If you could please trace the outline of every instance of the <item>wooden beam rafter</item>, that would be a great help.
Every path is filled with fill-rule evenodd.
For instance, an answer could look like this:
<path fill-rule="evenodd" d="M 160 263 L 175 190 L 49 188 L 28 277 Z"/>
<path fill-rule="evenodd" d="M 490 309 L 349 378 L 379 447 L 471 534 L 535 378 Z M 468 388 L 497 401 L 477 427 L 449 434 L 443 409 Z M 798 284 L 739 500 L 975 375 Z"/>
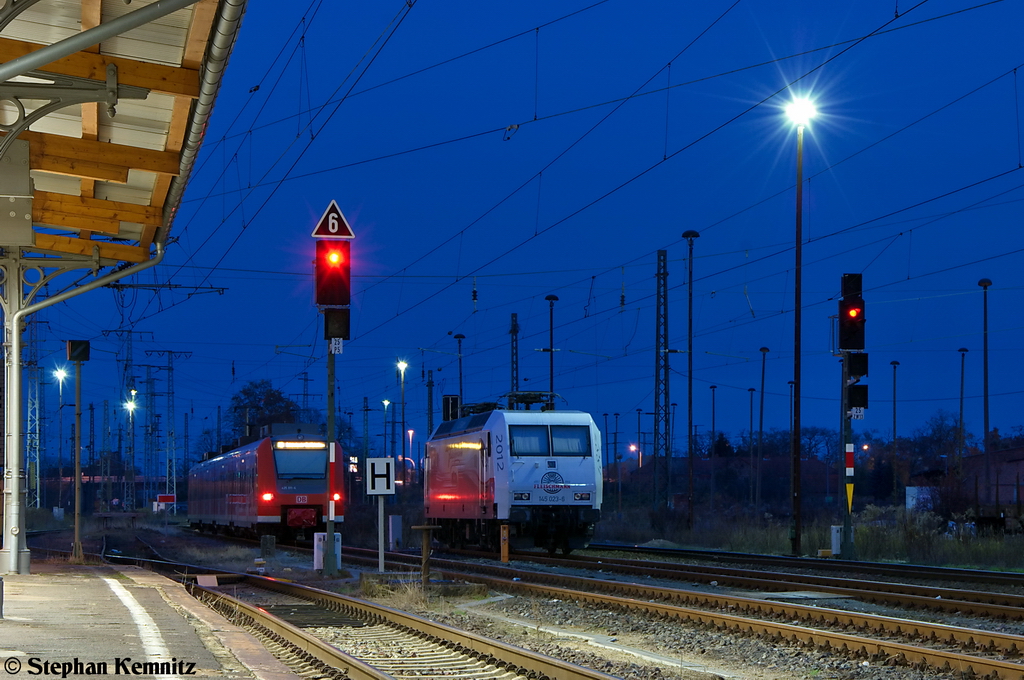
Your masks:
<path fill-rule="evenodd" d="M 86 52 L 78 52 L 44 66 L 39 70 L 62 75 L 74 76 L 106 82 L 106 66 L 112 62 L 118 69 L 118 82 L 123 85 L 137 86 L 168 95 L 195 98 L 199 95 L 200 79 L 198 69 L 175 67 Z M 0 38 L 0 62 L 6 62 L 40 49 L 46 45 Z"/>
<path fill-rule="evenodd" d="M 32 169 L 91 179 L 126 183 L 129 169 L 142 170 L 159 174 L 178 175 L 180 167 L 179 153 L 171 151 L 159 151 L 130 146 L 43 133 L 26 131 L 18 137 L 30 143 L 30 165 Z"/>
<path fill-rule="evenodd" d="M 36 191 L 34 195 L 32 218 L 35 223 L 117 236 L 120 232 L 119 223 L 123 221 L 155 227 L 162 225 L 162 211 L 156 207 L 48 192 Z"/>
<path fill-rule="evenodd" d="M 141 263 L 149 259 L 149 250 L 137 246 L 68 237 L 36 232 L 34 247 L 44 251 L 70 254 L 89 257 L 94 256 L 94 248 L 98 250 L 99 257 L 104 260 L 123 262 Z"/>

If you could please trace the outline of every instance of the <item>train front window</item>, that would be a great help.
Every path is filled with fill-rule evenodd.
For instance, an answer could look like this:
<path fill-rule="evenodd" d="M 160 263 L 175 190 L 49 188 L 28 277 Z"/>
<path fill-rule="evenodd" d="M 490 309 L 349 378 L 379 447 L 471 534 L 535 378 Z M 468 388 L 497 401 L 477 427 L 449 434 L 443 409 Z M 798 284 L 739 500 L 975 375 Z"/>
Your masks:
<path fill-rule="evenodd" d="M 575 426 L 553 425 L 551 429 L 553 456 L 576 456 L 587 457 L 591 456 L 590 435 L 590 428 L 586 426 Z"/>
<path fill-rule="evenodd" d="M 548 427 L 541 425 L 515 425 L 509 427 L 512 456 L 549 456 Z"/>
<path fill-rule="evenodd" d="M 279 479 L 326 479 L 327 450 L 274 450 L 274 456 L 275 464 Z"/>

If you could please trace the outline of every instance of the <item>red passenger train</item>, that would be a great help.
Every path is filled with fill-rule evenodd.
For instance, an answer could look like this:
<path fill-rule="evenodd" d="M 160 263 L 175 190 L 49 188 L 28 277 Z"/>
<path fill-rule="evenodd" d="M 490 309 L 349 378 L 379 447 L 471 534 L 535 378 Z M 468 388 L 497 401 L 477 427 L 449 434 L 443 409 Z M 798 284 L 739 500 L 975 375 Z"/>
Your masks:
<path fill-rule="evenodd" d="M 225 453 L 214 456 L 193 467 L 189 474 L 188 520 L 191 527 L 199 530 L 250 535 L 274 534 L 281 538 L 293 538 L 309 532 L 325 530 L 330 511 L 329 498 L 333 498 L 335 521 L 343 521 L 343 467 L 340 446 L 335 446 L 337 462 L 331 464 L 327 442 L 315 424 L 274 424 L 263 427 L 259 438 Z"/>

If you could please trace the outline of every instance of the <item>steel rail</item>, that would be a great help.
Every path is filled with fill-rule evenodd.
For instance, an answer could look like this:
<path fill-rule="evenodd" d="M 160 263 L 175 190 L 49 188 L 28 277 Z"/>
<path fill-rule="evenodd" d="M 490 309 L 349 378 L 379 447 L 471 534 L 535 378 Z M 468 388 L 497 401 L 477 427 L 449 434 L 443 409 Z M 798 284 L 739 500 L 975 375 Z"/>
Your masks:
<path fill-rule="evenodd" d="M 192 595 L 237 624 L 240 615 L 249 619 L 263 629 L 271 639 L 282 642 L 305 655 L 304 660 L 318 670 L 324 673 L 336 668 L 341 674 L 331 674 L 339 678 L 347 677 L 356 680 L 393 680 L 393 677 L 378 670 L 259 608 L 250 605 L 226 594 L 193 584 L 185 585 Z"/>
<path fill-rule="evenodd" d="M 599 598 L 593 601 L 619 604 L 623 601 L 639 603 L 641 610 L 650 604 L 653 611 L 660 612 L 661 603 L 651 601 L 656 598 L 676 606 L 680 603 L 712 609 L 754 613 L 761 616 L 813 622 L 819 625 L 845 627 L 911 638 L 915 637 L 937 642 L 958 645 L 963 648 L 987 649 L 1010 655 L 1024 654 L 1024 636 L 941 624 L 762 599 L 585 578 L 565 575 L 506 570 L 511 578 L 495 577 L 487 578 L 457 570 L 443 569 L 438 572 L 446 577 L 476 581 L 504 591 L 511 584 L 517 588 L 522 584 L 529 586 L 532 594 L 561 597 L 581 593 L 577 588 L 561 587 L 585 584 L 601 593 L 585 593 L 589 597 Z M 562 584 L 553 587 L 547 583 Z"/>
<path fill-rule="evenodd" d="M 579 591 L 495 578 L 473 578 L 498 590 L 544 597 L 557 597 L 568 600 L 694 622 L 722 631 L 726 630 L 776 640 L 783 640 L 898 663 L 913 665 L 923 665 L 942 670 L 953 670 L 968 677 L 972 674 L 997 678 L 1001 680 L 1024 680 L 1024 665 L 1005 661 L 971 656 L 959 653 L 861 637 L 842 633 L 818 630 L 784 623 L 751 619 L 733 615 L 691 609 L 668 604 Z"/>
<path fill-rule="evenodd" d="M 1001 618 L 1016 620 L 1024 619 L 1024 607 L 1002 604 L 954 599 L 953 595 L 961 591 L 943 590 L 925 596 L 906 593 L 896 593 L 852 587 L 813 585 L 814 589 L 820 592 L 871 602 L 937 611 L 955 612 L 968 615 Z M 794 589 L 781 587 L 779 582 L 761 577 L 718 577 L 694 573 L 685 577 L 706 582 L 718 581 L 720 586 L 724 581 L 733 586 L 772 592 L 786 592 Z M 526 572 L 535 580 L 553 583 L 583 580 L 600 589 L 616 588 L 621 591 L 630 588 L 649 588 L 645 585 L 578 577 L 563 577 L 558 574 L 543 572 Z M 491 564 L 478 564 L 432 558 L 431 564 L 452 569 L 467 569 L 510 578 L 520 573 L 510 568 Z M 678 572 L 659 571 L 655 568 L 637 567 L 631 573 L 668 579 L 679 579 Z M 409 564 L 419 564 L 420 558 L 394 552 L 391 559 Z M 344 548 L 345 554 L 356 555 L 361 549 Z M 671 597 L 670 593 L 681 592 L 674 589 L 661 589 L 667 594 L 662 597 Z M 571 560 L 561 566 L 580 568 L 579 564 L 573 565 Z"/>
<path fill-rule="evenodd" d="M 519 560 L 570 568 L 598 568 L 603 570 L 646 575 L 659 578 L 709 582 L 713 580 L 732 585 L 755 587 L 761 590 L 787 590 L 778 584 L 790 584 L 813 587 L 818 590 L 849 595 L 851 590 L 922 597 L 930 600 L 937 598 L 958 603 L 973 602 L 1007 607 L 1012 610 L 994 610 L 997 615 L 1005 615 L 1011 618 L 1024 618 L 1024 596 L 987 591 L 980 591 L 834 577 L 772 572 L 767 580 L 763 575 L 750 576 L 750 570 L 724 567 L 706 567 L 666 562 L 640 562 L 633 560 L 585 556 L 567 559 L 528 554 L 516 555 Z M 1015 615 L 1012 609 L 1022 609 Z"/>
<path fill-rule="evenodd" d="M 1018 572 L 1002 572 L 937 566 L 855 561 L 832 558 L 797 557 L 774 555 L 737 553 L 724 551 L 648 547 L 640 546 L 591 543 L 589 550 L 657 555 L 717 562 L 736 562 L 841 572 L 846 575 L 852 572 L 933 580 L 967 581 L 971 582 L 1015 586 L 1020 586 L 1024 573 Z"/>
<path fill-rule="evenodd" d="M 293 597 L 309 600 L 353 617 L 377 621 L 386 621 L 393 625 L 415 632 L 429 639 L 451 645 L 487 660 L 495 665 L 532 677 L 556 680 L 615 680 L 613 676 L 529 651 L 504 643 L 422 618 L 410 613 L 386 607 L 362 600 L 310 587 L 257 576 L 249 576 L 246 583 Z"/>

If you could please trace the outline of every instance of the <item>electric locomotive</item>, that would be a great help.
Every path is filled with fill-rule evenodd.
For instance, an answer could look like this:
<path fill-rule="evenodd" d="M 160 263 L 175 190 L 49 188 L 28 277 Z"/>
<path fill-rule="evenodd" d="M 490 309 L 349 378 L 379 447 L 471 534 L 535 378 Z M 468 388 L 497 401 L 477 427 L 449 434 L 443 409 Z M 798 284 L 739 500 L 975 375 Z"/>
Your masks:
<path fill-rule="evenodd" d="M 336 447 L 337 464 L 330 463 L 330 448 L 315 424 L 271 424 L 262 428 L 260 436 L 230 451 L 213 456 L 192 468 L 189 473 L 188 522 L 194 529 L 251 535 L 273 534 L 281 538 L 299 538 L 308 531 L 324 531 L 330 512 L 329 497 L 333 503 L 337 521 L 342 521 L 343 466 L 340 447 Z"/>
<path fill-rule="evenodd" d="M 476 545 L 495 550 L 499 545 L 501 525 L 508 525 L 510 546 L 515 549 L 543 548 L 552 554 L 560 549 L 565 554 L 588 545 L 601 514 L 602 492 L 602 455 L 600 431 L 589 413 L 570 411 L 493 410 L 443 422 L 426 444 L 425 483 L 425 518 L 442 528 L 433 534 L 442 543 L 453 547 Z"/>

